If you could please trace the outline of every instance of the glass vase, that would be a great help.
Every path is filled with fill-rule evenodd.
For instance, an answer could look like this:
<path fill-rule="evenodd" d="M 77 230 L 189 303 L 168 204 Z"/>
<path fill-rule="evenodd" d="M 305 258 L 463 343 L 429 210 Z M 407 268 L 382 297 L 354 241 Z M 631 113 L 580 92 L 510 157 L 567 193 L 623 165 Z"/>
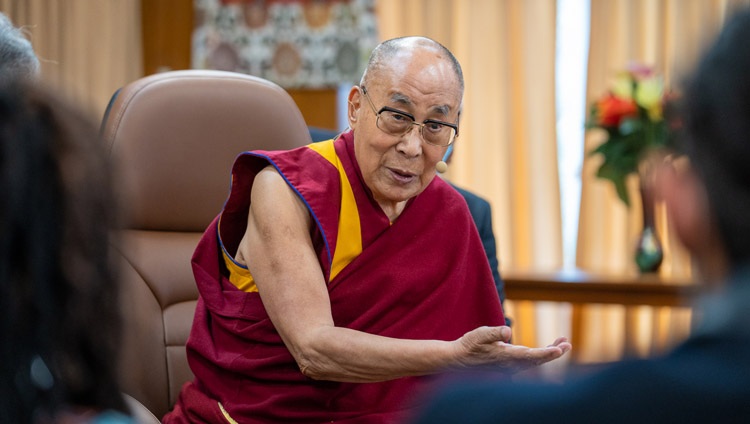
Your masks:
<path fill-rule="evenodd" d="M 650 178 L 652 173 L 648 172 L 641 172 L 640 185 L 639 185 L 642 203 L 643 227 L 637 243 L 635 254 L 635 261 L 638 268 L 641 273 L 654 273 L 658 271 L 663 259 L 663 250 L 661 242 L 659 238 L 655 223 L 655 199 L 653 186 Z"/>

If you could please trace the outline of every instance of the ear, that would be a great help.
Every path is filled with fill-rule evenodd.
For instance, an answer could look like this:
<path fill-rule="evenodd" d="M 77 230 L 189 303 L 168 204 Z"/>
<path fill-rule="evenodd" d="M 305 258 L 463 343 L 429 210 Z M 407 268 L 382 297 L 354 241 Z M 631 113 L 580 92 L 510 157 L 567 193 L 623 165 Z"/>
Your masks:
<path fill-rule="evenodd" d="M 694 253 L 706 242 L 705 238 L 711 232 L 707 227 L 710 222 L 704 189 L 697 176 L 688 166 L 679 166 L 684 164 L 664 163 L 659 166 L 655 180 L 656 196 L 664 200 L 670 220 L 679 238 L 688 250 Z"/>
<path fill-rule="evenodd" d="M 657 194 L 665 203 L 670 221 L 678 238 L 691 254 L 700 273 L 702 279 L 709 283 L 724 281 L 728 267 L 728 259 L 723 241 L 709 206 L 706 188 L 699 176 L 687 166 L 675 168 L 672 164 L 665 164 L 659 168 L 655 182 Z"/>
<path fill-rule="evenodd" d="M 358 86 L 353 86 L 350 90 L 347 100 L 348 100 L 347 114 L 349 126 L 350 128 L 354 129 L 359 119 L 359 114 L 361 109 L 362 101 L 362 97 L 360 89 Z"/>

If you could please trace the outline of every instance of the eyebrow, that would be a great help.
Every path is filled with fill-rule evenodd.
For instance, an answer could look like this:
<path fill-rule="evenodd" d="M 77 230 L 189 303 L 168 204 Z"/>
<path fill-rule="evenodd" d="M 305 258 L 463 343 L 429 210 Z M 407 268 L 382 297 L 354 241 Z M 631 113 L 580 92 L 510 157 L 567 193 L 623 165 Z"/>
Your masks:
<path fill-rule="evenodd" d="M 391 95 L 391 101 L 402 105 L 409 106 L 413 105 L 413 103 L 409 97 L 400 93 L 395 93 Z M 448 105 L 439 105 L 432 108 L 431 110 L 436 112 L 444 116 L 448 116 L 451 109 Z"/>

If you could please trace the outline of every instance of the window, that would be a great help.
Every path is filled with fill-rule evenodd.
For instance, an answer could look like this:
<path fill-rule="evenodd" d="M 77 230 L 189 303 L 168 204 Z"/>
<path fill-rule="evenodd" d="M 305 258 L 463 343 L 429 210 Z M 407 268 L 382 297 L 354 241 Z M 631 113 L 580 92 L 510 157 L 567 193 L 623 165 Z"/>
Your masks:
<path fill-rule="evenodd" d="M 575 264 L 581 189 L 581 176 L 584 153 L 584 125 L 586 114 L 585 98 L 587 69 L 590 4 L 590 0 L 557 0 L 556 53 L 555 63 L 556 69 L 556 123 L 562 223 L 563 253 L 563 264 L 565 268 L 573 268 Z"/>

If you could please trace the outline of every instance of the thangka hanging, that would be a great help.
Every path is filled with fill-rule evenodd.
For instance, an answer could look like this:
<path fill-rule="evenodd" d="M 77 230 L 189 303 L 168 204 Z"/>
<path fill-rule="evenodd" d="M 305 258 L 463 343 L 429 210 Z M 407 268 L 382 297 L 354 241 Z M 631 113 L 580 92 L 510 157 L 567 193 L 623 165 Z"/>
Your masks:
<path fill-rule="evenodd" d="M 246 73 L 273 81 L 285 88 L 328 88 L 344 83 L 358 83 L 369 55 L 378 42 L 373 0 L 195 0 L 195 26 L 192 43 L 192 67 L 199 69 L 215 69 Z"/>

